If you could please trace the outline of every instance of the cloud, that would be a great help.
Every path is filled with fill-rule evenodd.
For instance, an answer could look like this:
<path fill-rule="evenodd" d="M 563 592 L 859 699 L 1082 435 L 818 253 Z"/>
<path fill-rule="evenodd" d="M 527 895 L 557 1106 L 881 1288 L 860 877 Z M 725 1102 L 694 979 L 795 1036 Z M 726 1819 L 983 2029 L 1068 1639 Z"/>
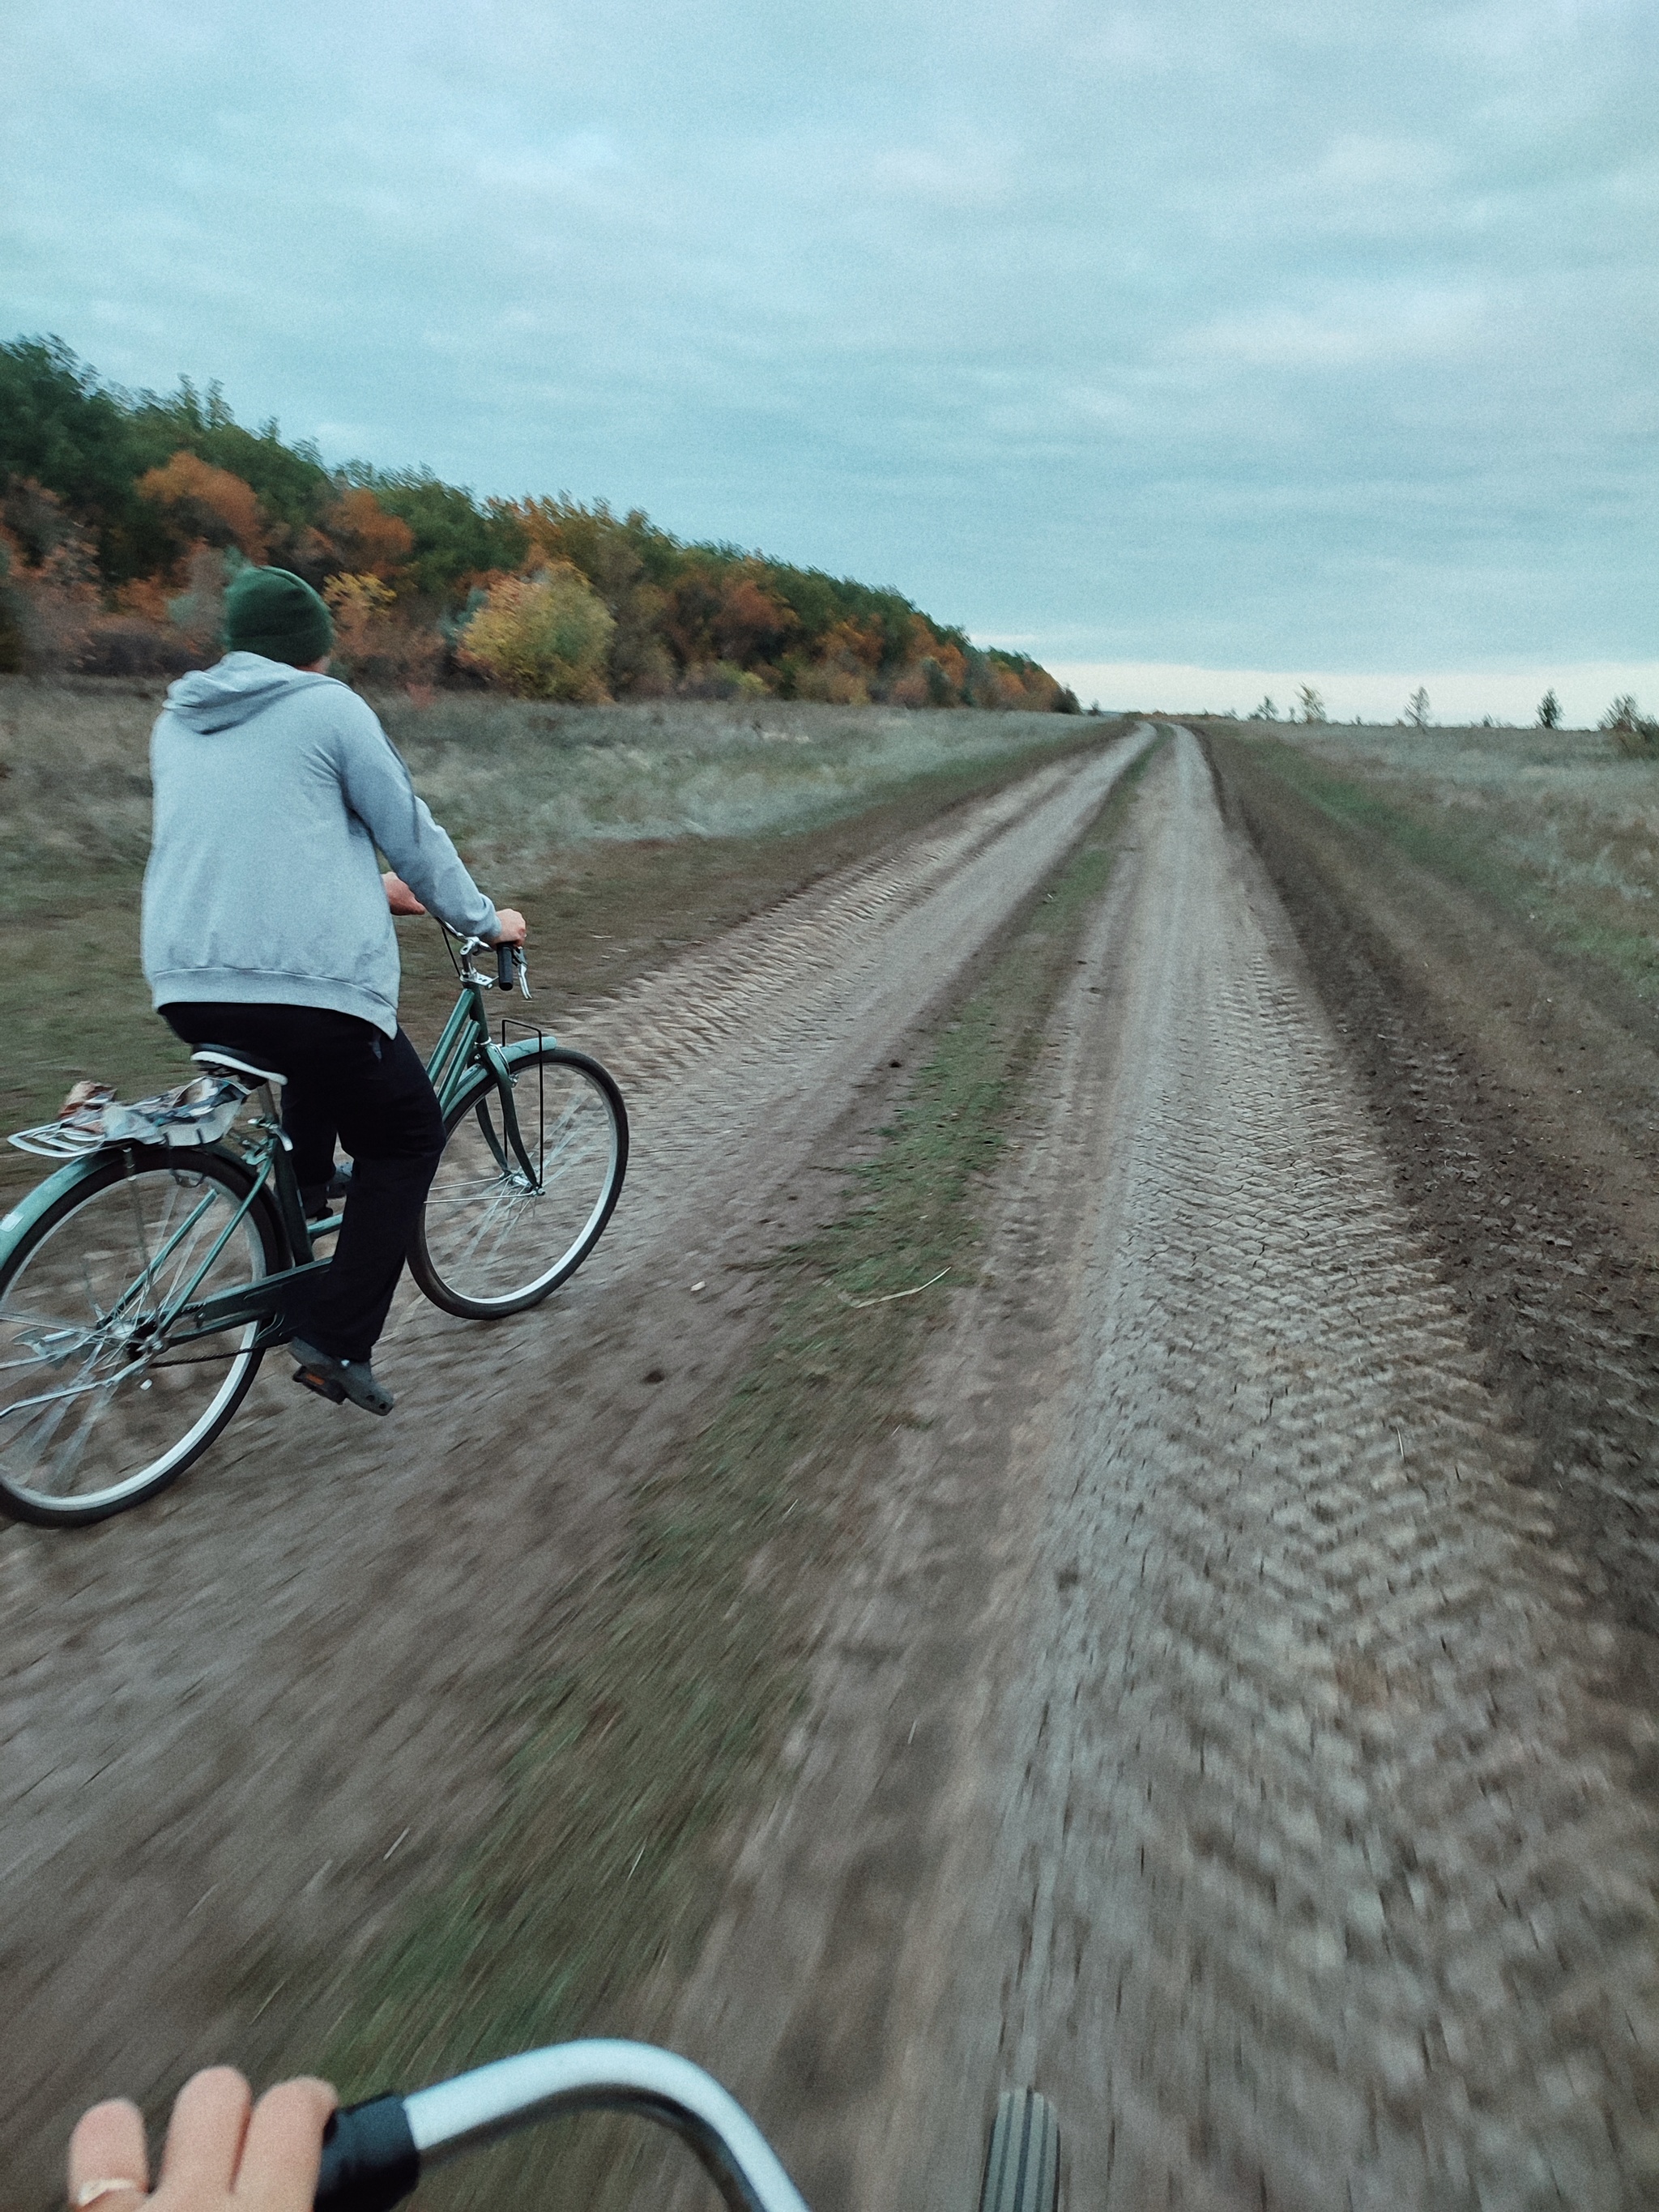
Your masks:
<path fill-rule="evenodd" d="M 879 191 L 952 210 L 982 209 L 998 204 L 1007 193 L 1001 159 L 978 148 L 960 148 L 945 152 L 922 148 L 900 148 L 878 153 L 871 167 L 871 176 Z"/>
<path fill-rule="evenodd" d="M 1348 293 L 1311 308 L 1269 305 L 1220 318 L 1205 327 L 1182 337 L 1178 345 L 1220 359 L 1258 367 L 1315 370 L 1358 365 L 1371 368 L 1395 361 L 1447 360 L 1467 353 L 1484 319 L 1484 303 L 1479 294 L 1409 291 L 1355 295 Z"/>
<path fill-rule="evenodd" d="M 913 0 L 844 0 L 833 10 L 782 9 L 752 0 L 595 0 L 578 11 L 526 0 L 365 0 L 362 7 L 172 0 L 11 0 L 0 119 L 0 239 L 10 331 L 52 330 L 125 384 L 218 376 L 245 418 L 272 415 L 333 455 L 425 463 L 483 490 L 566 488 L 645 506 L 670 525 L 888 582 L 974 629 L 1043 635 L 1077 661 L 1452 668 L 1509 654 L 1608 663 L 1648 652 L 1656 592 L 1652 239 L 1659 179 L 1644 105 L 1659 55 L 1659 10 L 1602 0 L 1382 0 L 1363 10 L 1290 0 L 960 0 L 948 19 Z"/>

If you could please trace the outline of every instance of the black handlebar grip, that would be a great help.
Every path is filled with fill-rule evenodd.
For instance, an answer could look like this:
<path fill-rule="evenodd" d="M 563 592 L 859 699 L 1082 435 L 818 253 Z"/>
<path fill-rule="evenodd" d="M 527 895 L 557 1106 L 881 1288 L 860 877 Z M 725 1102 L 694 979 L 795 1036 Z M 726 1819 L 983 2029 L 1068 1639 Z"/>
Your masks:
<path fill-rule="evenodd" d="M 502 944 L 496 946 L 498 987 L 503 991 L 510 991 L 514 982 L 514 949 L 509 945 Z"/>
<path fill-rule="evenodd" d="M 325 2131 L 313 2212 L 386 2212 L 412 2193 L 419 2181 L 420 2164 L 402 2096 L 394 2093 L 335 2112 Z"/>

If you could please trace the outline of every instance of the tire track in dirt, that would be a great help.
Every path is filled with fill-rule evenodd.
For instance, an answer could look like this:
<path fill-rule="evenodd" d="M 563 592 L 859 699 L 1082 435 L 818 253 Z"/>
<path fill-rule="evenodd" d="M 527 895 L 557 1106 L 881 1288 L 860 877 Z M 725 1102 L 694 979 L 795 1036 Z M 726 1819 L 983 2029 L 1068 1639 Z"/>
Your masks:
<path fill-rule="evenodd" d="M 1060 763 L 1000 793 L 927 836 L 807 891 L 623 993 L 573 1015 L 563 1036 L 611 1064 L 625 1084 L 636 1140 L 627 1208 L 586 1272 L 624 1271 L 652 1244 L 673 1243 L 681 1221 L 693 1221 L 691 1261 L 707 1253 L 717 1223 L 742 1237 L 744 1218 L 761 1228 L 809 1133 L 853 1104 L 853 1085 L 913 1024 L 921 1008 L 993 938 L 999 925 L 1054 866 L 1098 811 L 1116 778 L 1152 738 L 1145 725 L 1123 745 L 1083 765 Z M 711 1155 L 724 1151 L 720 1211 L 710 1207 Z"/>
<path fill-rule="evenodd" d="M 728 1912 L 680 2014 L 687 2045 L 725 2069 L 780 2135 L 819 2208 L 969 2203 L 982 2125 L 997 2087 L 1029 2079 L 1057 2100 L 1068 2138 L 1072 2202 L 1126 2208 L 1638 2207 L 1659 2194 L 1659 1826 L 1641 1784 L 1655 1725 L 1606 1693 L 1619 1654 L 1538 1497 L 1516 1481 L 1521 1449 L 1431 1258 L 1414 1235 L 1281 913 L 1251 856 L 1225 836 L 1195 743 L 1187 736 L 1143 789 L 1139 872 L 1109 904 L 1057 1035 L 1042 1141 L 1012 1183 L 998 1248 L 1004 1293 L 971 1303 L 917 1404 L 940 1425 L 903 1443 L 884 1547 L 829 1630 L 796 1792 L 748 1842 Z"/>
<path fill-rule="evenodd" d="M 1492 1382 L 1518 1407 L 1532 1446 L 1531 1475 L 1577 1553 L 1596 1570 L 1601 1609 L 1647 1637 L 1627 1655 L 1642 1668 L 1650 1699 L 1659 1689 L 1659 1357 L 1653 1324 L 1659 1245 L 1659 1156 L 1653 1103 L 1659 1091 L 1650 1010 L 1628 1000 L 1605 975 L 1539 945 L 1510 921 L 1386 846 L 1359 840 L 1285 785 L 1248 747 L 1210 734 L 1225 800 L 1237 809 L 1283 897 L 1417 1219 L 1440 1254 Z"/>
<path fill-rule="evenodd" d="M 7 2163 L 49 2190 L 67 2115 L 112 2085 L 155 2097 L 191 2064 L 228 2055 L 256 2074 L 313 2060 L 364 1953 L 386 1938 L 411 1898 L 441 1881 L 492 1813 L 506 1756 L 499 1716 L 515 1684 L 556 1651 L 568 1593 L 612 1555 L 635 1482 L 680 1450 L 757 1322 L 751 1269 L 832 1201 L 836 1166 L 890 1085 L 887 1060 L 1093 817 L 1115 779 L 1151 738 L 1149 732 L 964 807 L 884 858 L 817 886 L 568 1025 L 629 1076 L 637 1151 L 622 1208 L 594 1259 L 550 1307 L 484 1330 L 404 1299 L 381 1364 L 400 1401 L 392 1422 L 362 1422 L 301 1398 L 276 1360 L 215 1452 L 154 1506 L 72 1538 L 15 1527 L 0 1533 L 0 1596 L 7 1621 L 0 1858 L 8 1882 L 0 1968 L 9 2001 L 0 2019 Z"/>

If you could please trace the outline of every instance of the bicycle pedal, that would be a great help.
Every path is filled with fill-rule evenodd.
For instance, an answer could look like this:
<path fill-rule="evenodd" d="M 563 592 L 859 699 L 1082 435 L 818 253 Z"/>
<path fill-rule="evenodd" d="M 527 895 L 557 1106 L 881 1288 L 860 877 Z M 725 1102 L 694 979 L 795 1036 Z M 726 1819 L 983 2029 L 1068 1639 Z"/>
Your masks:
<path fill-rule="evenodd" d="M 335 1405 L 345 1403 L 347 1395 L 340 1382 L 301 1366 L 295 1368 L 293 1379 L 295 1382 Z"/>

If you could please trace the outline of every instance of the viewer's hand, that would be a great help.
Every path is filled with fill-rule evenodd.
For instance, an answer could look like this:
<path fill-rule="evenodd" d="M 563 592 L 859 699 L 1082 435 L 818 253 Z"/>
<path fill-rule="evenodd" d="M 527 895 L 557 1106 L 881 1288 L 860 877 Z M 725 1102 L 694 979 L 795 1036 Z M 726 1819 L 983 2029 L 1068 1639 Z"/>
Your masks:
<path fill-rule="evenodd" d="M 410 916 L 423 916 L 428 911 L 406 884 L 394 872 L 387 871 L 383 873 L 382 879 L 389 908 L 394 915 Z"/>
<path fill-rule="evenodd" d="M 323 2130 L 337 2101 L 332 2087 L 315 2079 L 292 2080 L 268 2091 L 252 2111 L 249 2087 L 239 2072 L 218 2067 L 193 2075 L 179 2092 L 172 2113 L 157 2189 L 147 2194 L 148 2169 L 143 2120 L 137 2106 L 124 2100 L 102 2103 L 86 2112 L 75 2130 L 68 2154 L 69 2205 L 106 2212 L 310 2212 L 319 2174 Z"/>
<path fill-rule="evenodd" d="M 498 945 L 521 945 L 527 937 L 527 926 L 522 914 L 512 908 L 497 908 L 498 932 L 491 942 Z"/>

